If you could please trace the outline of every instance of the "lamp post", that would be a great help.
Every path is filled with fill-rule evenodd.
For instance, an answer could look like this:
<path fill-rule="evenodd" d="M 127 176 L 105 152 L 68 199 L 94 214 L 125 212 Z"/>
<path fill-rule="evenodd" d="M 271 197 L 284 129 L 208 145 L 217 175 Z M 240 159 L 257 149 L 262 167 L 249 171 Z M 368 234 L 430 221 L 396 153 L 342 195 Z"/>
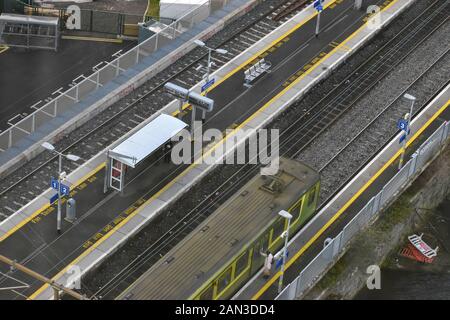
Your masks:
<path fill-rule="evenodd" d="M 57 154 L 58 156 L 58 188 L 57 192 L 58 196 L 57 219 L 57 232 L 61 234 L 61 221 L 62 217 L 61 210 L 61 183 L 64 178 L 66 175 L 66 173 L 62 171 L 62 158 L 64 157 L 69 160 L 75 162 L 77 161 L 81 158 L 77 156 L 72 154 L 63 154 L 55 150 L 55 147 L 51 144 L 47 142 L 44 142 L 41 146 L 48 150 Z"/>
<path fill-rule="evenodd" d="M 206 70 L 207 71 L 206 76 L 206 82 L 207 84 L 210 80 L 211 67 L 212 65 L 211 58 L 212 52 L 215 52 L 224 55 L 228 53 L 228 51 L 224 49 L 214 49 L 207 46 L 203 41 L 199 40 L 195 40 L 194 43 L 200 47 L 205 47 L 208 51 L 208 60 Z M 202 114 L 202 122 L 204 122 L 206 113 L 203 109 Z M 205 92 L 205 96 L 207 96 L 208 91 L 206 88 Z"/>
<path fill-rule="evenodd" d="M 287 256 L 287 252 L 288 240 L 289 236 L 290 222 L 292 218 L 292 215 L 288 212 L 284 210 L 283 210 L 278 213 L 281 217 L 287 219 L 288 223 L 286 231 L 283 232 L 282 237 L 284 237 L 284 245 L 281 269 L 281 274 L 279 279 L 278 288 L 278 293 L 281 293 L 283 284 L 284 273 Z"/>
<path fill-rule="evenodd" d="M 411 103 L 410 106 L 410 112 L 404 116 L 407 121 L 407 124 L 405 132 L 405 139 L 403 140 L 402 151 L 400 156 L 399 165 L 398 169 L 400 170 L 402 168 L 404 160 L 404 156 L 406 151 L 406 147 L 408 138 L 408 132 L 410 129 L 410 124 L 411 124 L 414 107 L 414 102 L 415 104 L 416 97 L 413 96 L 409 94 L 405 94 L 403 97 Z"/>

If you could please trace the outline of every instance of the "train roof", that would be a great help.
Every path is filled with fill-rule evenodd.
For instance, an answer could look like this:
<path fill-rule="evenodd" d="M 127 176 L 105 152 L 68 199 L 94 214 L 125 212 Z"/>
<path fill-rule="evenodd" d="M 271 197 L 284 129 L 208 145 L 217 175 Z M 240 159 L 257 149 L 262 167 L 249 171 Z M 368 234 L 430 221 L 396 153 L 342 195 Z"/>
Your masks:
<path fill-rule="evenodd" d="M 255 239 L 276 218 L 279 211 L 290 206 L 313 186 L 319 179 L 318 173 L 309 167 L 295 160 L 280 158 L 280 169 L 276 179 L 259 175 L 251 180 L 221 206 L 209 217 L 138 279 L 117 298 L 145 300 L 156 299 L 187 299 L 245 247 Z M 277 192 L 272 192 L 266 189 L 274 181 L 282 182 L 283 188 Z"/>

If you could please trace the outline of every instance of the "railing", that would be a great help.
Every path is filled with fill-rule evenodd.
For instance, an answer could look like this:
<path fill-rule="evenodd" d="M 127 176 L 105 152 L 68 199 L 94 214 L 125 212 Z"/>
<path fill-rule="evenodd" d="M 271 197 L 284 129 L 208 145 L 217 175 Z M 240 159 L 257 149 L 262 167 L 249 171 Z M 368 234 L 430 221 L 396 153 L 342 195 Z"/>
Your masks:
<path fill-rule="evenodd" d="M 34 106 L 35 111 L 15 124 L 11 124 L 11 126 L 0 134 L 0 151 L 4 152 L 16 144 L 22 139 L 36 131 L 41 126 L 52 119 L 71 109 L 74 105 L 94 91 L 103 86 L 156 51 L 160 48 L 168 44 L 195 25 L 209 17 L 213 12 L 222 9 L 230 0 L 205 0 L 204 2 L 155 34 L 135 47 L 119 56 L 110 62 L 103 62 L 93 68 L 94 73 L 86 77 L 82 75 L 75 79 L 69 89 L 61 93 L 56 97 L 42 106 L 38 107 Z"/>
<path fill-rule="evenodd" d="M 448 122 L 441 125 L 419 148 L 413 155 L 409 162 L 386 184 L 380 192 L 369 201 L 366 205 L 344 228 L 332 241 L 328 243 L 320 253 L 300 272 L 299 276 L 284 289 L 276 298 L 276 300 L 292 300 L 307 292 L 337 260 L 345 251 L 346 247 L 355 235 L 357 234 L 376 216 L 401 192 L 423 171 L 429 162 L 445 145 L 450 137 L 450 123 Z"/>

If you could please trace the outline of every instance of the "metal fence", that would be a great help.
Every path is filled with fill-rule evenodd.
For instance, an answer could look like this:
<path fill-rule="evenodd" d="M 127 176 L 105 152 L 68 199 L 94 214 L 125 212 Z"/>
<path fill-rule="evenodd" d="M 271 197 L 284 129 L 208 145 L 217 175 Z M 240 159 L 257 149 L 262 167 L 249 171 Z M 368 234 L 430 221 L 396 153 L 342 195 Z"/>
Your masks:
<path fill-rule="evenodd" d="M 380 192 L 369 201 L 366 205 L 343 229 L 335 238 L 330 241 L 316 257 L 300 272 L 299 276 L 284 289 L 276 298 L 276 300 L 292 300 L 300 296 L 313 286 L 336 261 L 345 252 L 346 247 L 355 235 L 357 234 L 376 216 L 402 191 L 423 171 L 429 162 L 445 145 L 450 136 L 450 123 L 448 122 L 441 125 L 419 148 L 412 156 L 408 163 L 386 184 Z"/>
<path fill-rule="evenodd" d="M 77 103 L 91 93 L 117 77 L 125 71 L 139 63 L 144 59 L 160 48 L 170 43 L 179 36 L 194 26 L 207 18 L 214 12 L 223 8 L 230 0 L 206 0 L 177 20 L 168 25 L 146 40 L 110 62 L 106 62 L 93 68 L 94 73 L 87 77 L 81 76 L 73 81 L 71 88 L 61 93 L 56 97 L 39 108 L 34 112 L 0 133 L 0 151 L 3 152 L 17 144 L 22 139 L 36 131 L 41 126 L 50 120 L 69 110 Z"/>

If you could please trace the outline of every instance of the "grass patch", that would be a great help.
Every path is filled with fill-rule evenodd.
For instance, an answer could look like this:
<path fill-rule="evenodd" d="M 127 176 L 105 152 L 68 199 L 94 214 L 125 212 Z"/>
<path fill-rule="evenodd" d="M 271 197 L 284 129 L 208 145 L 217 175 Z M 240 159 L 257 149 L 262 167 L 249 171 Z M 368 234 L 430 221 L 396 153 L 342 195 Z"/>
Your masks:
<path fill-rule="evenodd" d="M 390 230 L 394 226 L 404 221 L 411 213 L 412 207 L 410 202 L 411 194 L 405 193 L 396 200 L 381 216 L 376 226 L 377 230 L 384 232 Z"/>
<path fill-rule="evenodd" d="M 344 271 L 347 265 L 346 261 L 345 260 L 345 255 L 339 259 L 334 265 L 325 275 L 319 282 L 316 287 L 320 290 L 324 290 L 336 284 L 337 281 L 339 277 Z"/>

